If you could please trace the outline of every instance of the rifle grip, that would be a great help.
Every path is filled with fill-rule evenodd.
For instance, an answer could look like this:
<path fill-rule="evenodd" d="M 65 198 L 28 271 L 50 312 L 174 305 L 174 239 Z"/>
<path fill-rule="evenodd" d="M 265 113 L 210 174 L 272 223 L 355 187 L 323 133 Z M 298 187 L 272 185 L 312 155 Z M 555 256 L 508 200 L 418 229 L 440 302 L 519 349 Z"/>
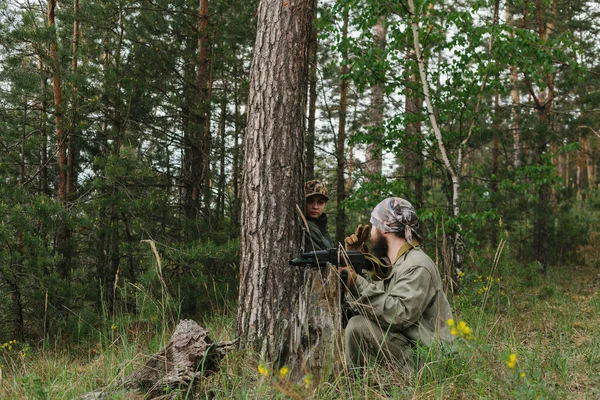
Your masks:
<path fill-rule="evenodd" d="M 347 286 L 348 276 L 348 271 L 344 270 L 342 270 L 340 274 L 340 278 L 343 284 L 343 285 Z"/>

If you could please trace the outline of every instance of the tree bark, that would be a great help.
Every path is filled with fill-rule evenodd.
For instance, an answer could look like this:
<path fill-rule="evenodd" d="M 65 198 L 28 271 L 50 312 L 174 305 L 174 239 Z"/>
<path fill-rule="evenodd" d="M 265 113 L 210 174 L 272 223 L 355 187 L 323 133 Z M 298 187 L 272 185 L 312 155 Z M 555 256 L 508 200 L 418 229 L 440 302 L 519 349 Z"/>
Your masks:
<path fill-rule="evenodd" d="M 208 0 L 199 0 L 199 6 L 197 27 L 198 31 L 197 47 L 197 62 L 195 78 L 195 87 L 193 92 L 187 91 L 188 99 L 188 107 L 187 114 L 189 115 L 188 128 L 184 137 L 184 152 L 182 170 L 183 187 L 182 191 L 184 216 L 189 220 L 195 220 L 199 217 L 202 186 L 205 181 L 209 159 L 209 137 L 206 131 L 208 115 L 210 104 L 208 84 L 209 80 L 208 33 L 208 23 L 209 13 Z"/>
<path fill-rule="evenodd" d="M 522 151 L 522 147 L 520 131 L 520 123 L 518 109 L 520 106 L 520 93 L 517 86 L 518 82 L 518 68 L 515 66 L 510 66 L 510 86 L 511 108 L 510 106 L 511 114 L 511 129 L 513 140 L 513 164 L 514 168 L 518 168 L 521 163 Z M 506 6 L 506 17 L 507 25 L 512 26 L 511 38 L 514 39 L 515 33 L 515 29 L 513 15 L 510 7 Z"/>
<path fill-rule="evenodd" d="M 50 48 L 50 53 L 52 61 L 53 91 L 55 110 L 55 116 L 57 140 L 58 178 L 58 198 L 65 206 L 67 199 L 67 155 L 66 150 L 67 144 L 63 124 L 63 110 L 60 65 L 58 53 L 58 37 L 55 19 L 56 0 L 48 0 L 48 8 L 47 13 L 48 21 L 48 25 L 53 31 L 53 36 Z"/>
<path fill-rule="evenodd" d="M 366 159 L 366 170 L 367 174 L 373 177 L 381 174 L 382 170 L 382 156 L 380 140 L 381 136 L 380 130 L 382 128 L 384 116 L 384 108 L 383 83 L 376 83 L 371 88 L 370 119 L 370 125 L 373 130 L 372 135 L 373 138 L 367 146 Z M 374 43 L 375 48 L 383 54 L 386 44 L 386 36 L 387 32 L 386 23 L 386 18 L 381 15 L 373 29 Z"/>
<path fill-rule="evenodd" d="M 306 157 L 305 180 L 313 180 L 315 177 L 314 173 L 315 153 L 315 130 L 316 114 L 317 92 L 317 76 L 318 54 L 317 17 L 316 10 L 313 18 L 310 41 L 309 48 L 309 76 L 308 83 L 309 87 L 308 92 L 308 125 L 306 137 Z M 313 9 L 317 10 L 317 5 L 318 1 L 314 0 Z"/>
<path fill-rule="evenodd" d="M 217 189 L 216 215 L 219 221 L 224 221 L 225 197 L 225 183 L 226 179 L 225 172 L 226 162 L 225 158 L 226 148 L 226 130 L 227 108 L 227 94 L 229 86 L 227 82 L 223 80 L 224 87 L 221 103 L 221 107 L 219 119 L 219 155 L 220 155 L 219 162 L 219 175 Z"/>
<path fill-rule="evenodd" d="M 237 330 L 241 346 L 258 352 L 268 361 L 274 362 L 277 367 L 288 366 L 291 379 L 298 380 L 306 373 L 312 373 L 317 382 L 324 367 L 332 365 L 335 347 L 340 343 L 341 332 L 338 281 L 336 271 L 324 271 L 314 268 L 299 269 L 288 266 L 289 259 L 300 249 L 301 240 L 299 219 L 296 209 L 303 199 L 302 184 L 304 169 L 301 161 L 304 148 L 304 129 L 308 66 L 308 46 L 312 23 L 314 0 L 263 0 L 259 3 L 257 34 L 250 76 L 247 129 L 244 139 L 244 162 L 242 188 L 242 221 L 239 301 Z"/>
<path fill-rule="evenodd" d="M 345 188 L 345 172 L 346 162 L 345 151 L 346 133 L 348 87 L 349 83 L 345 76 L 348 72 L 347 59 L 347 50 L 342 53 L 342 65 L 340 71 L 342 77 L 340 81 L 339 121 L 336 148 L 336 157 L 337 161 L 336 170 L 336 243 L 343 243 L 345 236 L 345 211 L 343 203 L 346 197 Z M 348 12 L 346 11 L 343 17 L 342 40 L 345 41 L 348 35 Z"/>
<path fill-rule="evenodd" d="M 68 199 L 70 202 L 75 201 L 77 180 L 77 174 L 78 170 L 77 165 L 77 128 L 78 121 L 77 117 L 78 109 L 77 98 L 78 100 L 78 88 L 76 76 L 78 68 L 78 60 L 80 36 L 79 7 L 79 0 L 74 0 L 73 5 L 73 14 L 74 18 L 73 33 L 71 72 L 73 76 L 72 82 L 70 106 L 71 108 L 71 119 L 69 124 L 67 150 L 67 187 Z"/>
<path fill-rule="evenodd" d="M 421 136 L 421 121 L 419 120 L 422 104 L 422 100 L 419 91 L 412 89 L 418 85 L 418 79 L 416 74 L 412 71 L 408 71 L 408 80 L 409 84 L 406 88 L 405 105 L 406 119 L 409 119 L 406 123 L 406 133 L 413 138 L 409 141 L 413 145 L 406 151 L 406 169 L 405 173 L 409 186 L 409 192 L 413 193 L 417 209 L 423 207 L 424 202 L 423 176 L 422 171 L 424 163 L 423 150 L 423 142 Z M 414 52 L 407 48 L 407 60 L 413 56 Z"/>
<path fill-rule="evenodd" d="M 542 183 L 537 187 L 538 204 L 535 209 L 533 246 L 537 260 L 541 265 L 545 273 L 548 263 L 548 240 L 552 226 L 550 219 L 552 212 L 552 200 L 551 196 L 552 190 L 550 183 Z M 550 73 L 546 75 L 546 87 L 537 94 L 533 85 L 530 79 L 526 79 L 530 95 L 534 100 L 538 116 L 540 126 L 548 128 L 551 111 L 555 97 L 554 78 L 554 74 Z M 545 24 L 543 20 L 543 6 L 540 0 L 535 0 L 538 33 L 539 37 L 545 41 L 549 38 L 548 34 L 554 30 L 554 18 L 556 18 L 556 3 L 554 0 L 551 5 L 551 17 Z M 543 167 L 547 143 L 545 135 L 538 135 L 538 139 L 536 155 L 538 164 Z"/>
<path fill-rule="evenodd" d="M 232 221 L 236 227 L 240 222 L 240 209 L 241 205 L 240 196 L 240 184 L 241 180 L 240 163 L 240 145 L 239 143 L 242 130 L 242 117 L 240 111 L 239 87 L 238 82 L 238 67 L 237 56 L 234 68 L 234 101 L 235 115 L 234 138 L 233 156 L 232 175 L 233 194 L 232 215 Z"/>
<path fill-rule="evenodd" d="M 50 196 L 50 192 L 48 184 L 48 170 L 47 166 L 48 162 L 48 142 L 46 118 L 47 106 L 46 90 L 47 84 L 46 72 L 42 61 L 42 57 L 38 55 L 38 67 L 40 75 L 40 117 L 39 124 L 40 146 L 40 156 L 39 167 L 40 171 L 39 178 L 39 191 Z"/>

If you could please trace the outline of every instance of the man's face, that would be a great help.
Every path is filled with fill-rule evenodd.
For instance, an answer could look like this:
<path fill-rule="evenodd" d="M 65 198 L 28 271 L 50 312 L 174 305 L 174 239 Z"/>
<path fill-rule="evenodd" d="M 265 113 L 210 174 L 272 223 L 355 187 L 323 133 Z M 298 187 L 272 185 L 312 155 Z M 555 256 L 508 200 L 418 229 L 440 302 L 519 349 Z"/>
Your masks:
<path fill-rule="evenodd" d="M 379 258 L 386 257 L 388 252 L 388 248 L 387 237 L 376 228 L 372 226 L 370 239 L 371 241 L 371 248 L 370 253 Z"/>
<path fill-rule="evenodd" d="M 306 198 L 306 212 L 305 214 L 308 218 L 317 219 L 323 214 L 324 210 L 327 200 L 323 195 L 314 195 Z"/>

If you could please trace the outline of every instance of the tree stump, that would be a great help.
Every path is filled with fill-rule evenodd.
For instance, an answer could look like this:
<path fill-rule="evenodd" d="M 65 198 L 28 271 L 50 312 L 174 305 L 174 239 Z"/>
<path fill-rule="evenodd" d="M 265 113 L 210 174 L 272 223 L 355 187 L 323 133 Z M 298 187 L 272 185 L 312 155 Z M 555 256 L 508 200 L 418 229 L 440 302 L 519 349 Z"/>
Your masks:
<path fill-rule="evenodd" d="M 182 320 L 177 326 L 166 347 L 154 355 L 142 366 L 116 384 L 103 389 L 87 393 L 79 398 L 87 400 L 96 400 L 109 398 L 113 392 L 125 387 L 127 391 L 134 391 L 143 392 L 147 398 L 153 398 L 165 395 L 164 389 L 189 386 L 195 380 L 209 375 L 218 370 L 220 361 L 229 349 L 233 348 L 238 340 L 215 344 L 208 336 L 208 331 L 191 320 Z"/>

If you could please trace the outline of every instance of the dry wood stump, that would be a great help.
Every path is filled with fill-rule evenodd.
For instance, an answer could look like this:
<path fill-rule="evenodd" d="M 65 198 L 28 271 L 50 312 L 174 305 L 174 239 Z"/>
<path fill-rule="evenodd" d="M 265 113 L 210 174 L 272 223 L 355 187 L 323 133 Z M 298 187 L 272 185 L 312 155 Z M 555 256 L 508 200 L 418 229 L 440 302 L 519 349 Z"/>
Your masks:
<path fill-rule="evenodd" d="M 223 342 L 216 344 L 208 337 L 208 331 L 191 320 L 182 320 L 177 326 L 166 347 L 154 355 L 142 366 L 115 384 L 110 385 L 106 388 L 87 393 L 79 398 L 87 400 L 96 400 L 108 398 L 116 391 L 124 388 L 128 391 L 142 392 L 146 398 L 165 398 L 165 388 L 187 387 L 193 382 L 218 370 L 220 361 L 229 349 L 235 345 L 236 341 Z"/>

